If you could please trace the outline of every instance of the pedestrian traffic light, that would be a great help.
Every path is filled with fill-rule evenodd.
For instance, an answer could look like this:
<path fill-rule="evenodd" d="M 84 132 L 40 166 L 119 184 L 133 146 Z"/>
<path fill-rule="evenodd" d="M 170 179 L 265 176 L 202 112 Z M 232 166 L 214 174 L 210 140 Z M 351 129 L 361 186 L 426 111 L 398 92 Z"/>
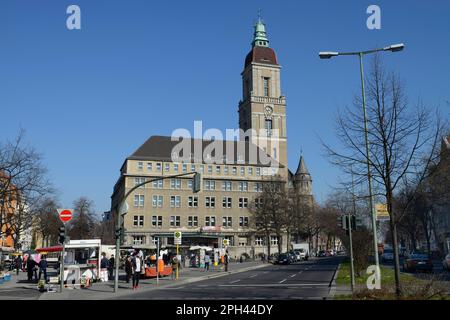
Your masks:
<path fill-rule="evenodd" d="M 66 235 L 65 226 L 61 226 L 59 229 L 59 241 L 62 245 L 65 241 Z"/>
<path fill-rule="evenodd" d="M 202 178 L 200 173 L 196 172 L 194 175 L 193 180 L 193 193 L 197 193 L 201 191 L 202 182 Z"/>

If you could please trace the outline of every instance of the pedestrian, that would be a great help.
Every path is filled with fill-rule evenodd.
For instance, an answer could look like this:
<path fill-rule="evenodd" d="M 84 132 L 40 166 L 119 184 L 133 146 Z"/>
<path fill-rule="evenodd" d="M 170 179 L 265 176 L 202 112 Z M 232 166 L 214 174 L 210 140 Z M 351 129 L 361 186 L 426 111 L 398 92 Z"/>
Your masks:
<path fill-rule="evenodd" d="M 106 255 L 103 251 L 102 253 L 102 258 L 100 263 L 101 273 L 101 277 L 102 281 L 108 281 L 108 270 L 107 272 L 109 265 L 109 261 L 106 257 Z"/>
<path fill-rule="evenodd" d="M 19 272 L 22 267 L 22 259 L 20 255 L 18 255 L 15 260 L 15 267 L 17 275 L 19 275 Z"/>
<path fill-rule="evenodd" d="M 126 281 L 126 283 L 129 283 L 132 276 L 133 270 L 132 260 L 130 255 L 127 255 L 125 262 Z"/>
<path fill-rule="evenodd" d="M 206 271 L 209 271 L 210 261 L 210 257 L 207 253 L 207 255 L 205 255 L 205 267 Z"/>
<path fill-rule="evenodd" d="M 40 281 L 42 273 L 44 274 L 44 280 L 47 284 L 47 271 L 48 263 L 45 256 L 44 255 L 39 263 L 39 276 L 38 278 Z"/>
<path fill-rule="evenodd" d="M 241 254 L 240 258 L 239 262 L 240 261 L 241 264 L 243 261 L 243 256 Z"/>
<path fill-rule="evenodd" d="M 174 279 L 176 278 L 176 270 L 178 267 L 178 261 L 177 256 L 174 255 L 171 261 L 172 271 L 172 273 L 171 278 Z"/>
<path fill-rule="evenodd" d="M 224 258 L 225 272 L 229 271 L 228 270 L 228 268 L 229 258 L 228 251 L 226 251 Z"/>
<path fill-rule="evenodd" d="M 109 260 L 108 268 L 109 276 L 112 279 L 114 277 L 114 273 L 115 259 L 113 254 L 112 254 Z"/>
<path fill-rule="evenodd" d="M 33 279 L 33 272 L 35 272 L 36 263 L 32 257 L 30 255 L 27 260 L 27 264 L 26 265 L 28 281 L 32 281 Z"/>
<path fill-rule="evenodd" d="M 139 286 L 139 280 L 142 268 L 142 261 L 138 253 L 135 252 L 134 256 L 132 260 L 132 268 L 133 276 L 132 280 L 133 290 L 137 290 Z"/>

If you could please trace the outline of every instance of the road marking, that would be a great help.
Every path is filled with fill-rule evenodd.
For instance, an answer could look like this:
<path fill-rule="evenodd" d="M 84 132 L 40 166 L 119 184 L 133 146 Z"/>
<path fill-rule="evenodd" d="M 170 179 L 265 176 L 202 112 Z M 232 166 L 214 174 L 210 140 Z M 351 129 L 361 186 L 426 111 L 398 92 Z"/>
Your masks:
<path fill-rule="evenodd" d="M 231 282 L 229 283 L 232 284 L 233 284 L 242 280 L 239 279 Z"/>
<path fill-rule="evenodd" d="M 296 276 L 296 274 L 294 274 L 290 276 L 292 278 Z"/>
<path fill-rule="evenodd" d="M 288 279 L 284 279 L 279 282 L 280 284 L 286 281 Z"/>
<path fill-rule="evenodd" d="M 304 286 L 311 287 L 321 287 L 325 286 L 328 287 L 328 284 L 324 283 L 318 284 L 293 284 L 273 283 L 271 284 L 223 284 L 218 286 L 223 287 L 291 287 L 289 286 L 296 287 L 306 287 Z"/>
<path fill-rule="evenodd" d="M 257 276 L 257 274 L 255 274 L 251 276 L 248 278 L 253 278 Z"/>

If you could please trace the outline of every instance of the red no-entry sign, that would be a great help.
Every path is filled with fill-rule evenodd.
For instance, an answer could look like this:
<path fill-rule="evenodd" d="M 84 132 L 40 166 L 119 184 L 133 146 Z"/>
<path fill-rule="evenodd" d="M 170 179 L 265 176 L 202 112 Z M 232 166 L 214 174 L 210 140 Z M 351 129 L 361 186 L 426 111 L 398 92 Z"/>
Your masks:
<path fill-rule="evenodd" d="M 72 218 L 73 214 L 71 209 L 58 209 L 59 216 L 60 220 L 64 223 L 69 222 Z"/>

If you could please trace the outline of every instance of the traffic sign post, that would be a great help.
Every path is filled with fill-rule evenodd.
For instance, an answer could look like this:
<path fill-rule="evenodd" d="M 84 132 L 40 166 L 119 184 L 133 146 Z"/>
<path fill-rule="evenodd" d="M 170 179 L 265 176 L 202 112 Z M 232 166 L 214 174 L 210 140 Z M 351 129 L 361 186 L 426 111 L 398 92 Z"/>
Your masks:
<path fill-rule="evenodd" d="M 181 244 L 182 240 L 182 233 L 179 231 L 175 231 L 174 234 L 174 244 L 176 244 L 176 254 L 177 258 L 176 275 L 176 279 L 178 279 L 179 275 L 179 267 L 180 261 L 178 261 L 179 251 L 179 245 Z"/>
<path fill-rule="evenodd" d="M 72 220 L 73 214 L 73 210 L 71 209 L 57 209 L 59 216 L 60 220 L 62 221 L 64 225 L 60 228 L 60 243 L 61 241 L 63 247 L 62 250 L 61 256 L 60 271 L 60 290 L 61 294 L 63 292 L 64 282 L 64 261 L 65 251 L 66 233 L 66 229 L 65 224 L 71 220 Z"/>

